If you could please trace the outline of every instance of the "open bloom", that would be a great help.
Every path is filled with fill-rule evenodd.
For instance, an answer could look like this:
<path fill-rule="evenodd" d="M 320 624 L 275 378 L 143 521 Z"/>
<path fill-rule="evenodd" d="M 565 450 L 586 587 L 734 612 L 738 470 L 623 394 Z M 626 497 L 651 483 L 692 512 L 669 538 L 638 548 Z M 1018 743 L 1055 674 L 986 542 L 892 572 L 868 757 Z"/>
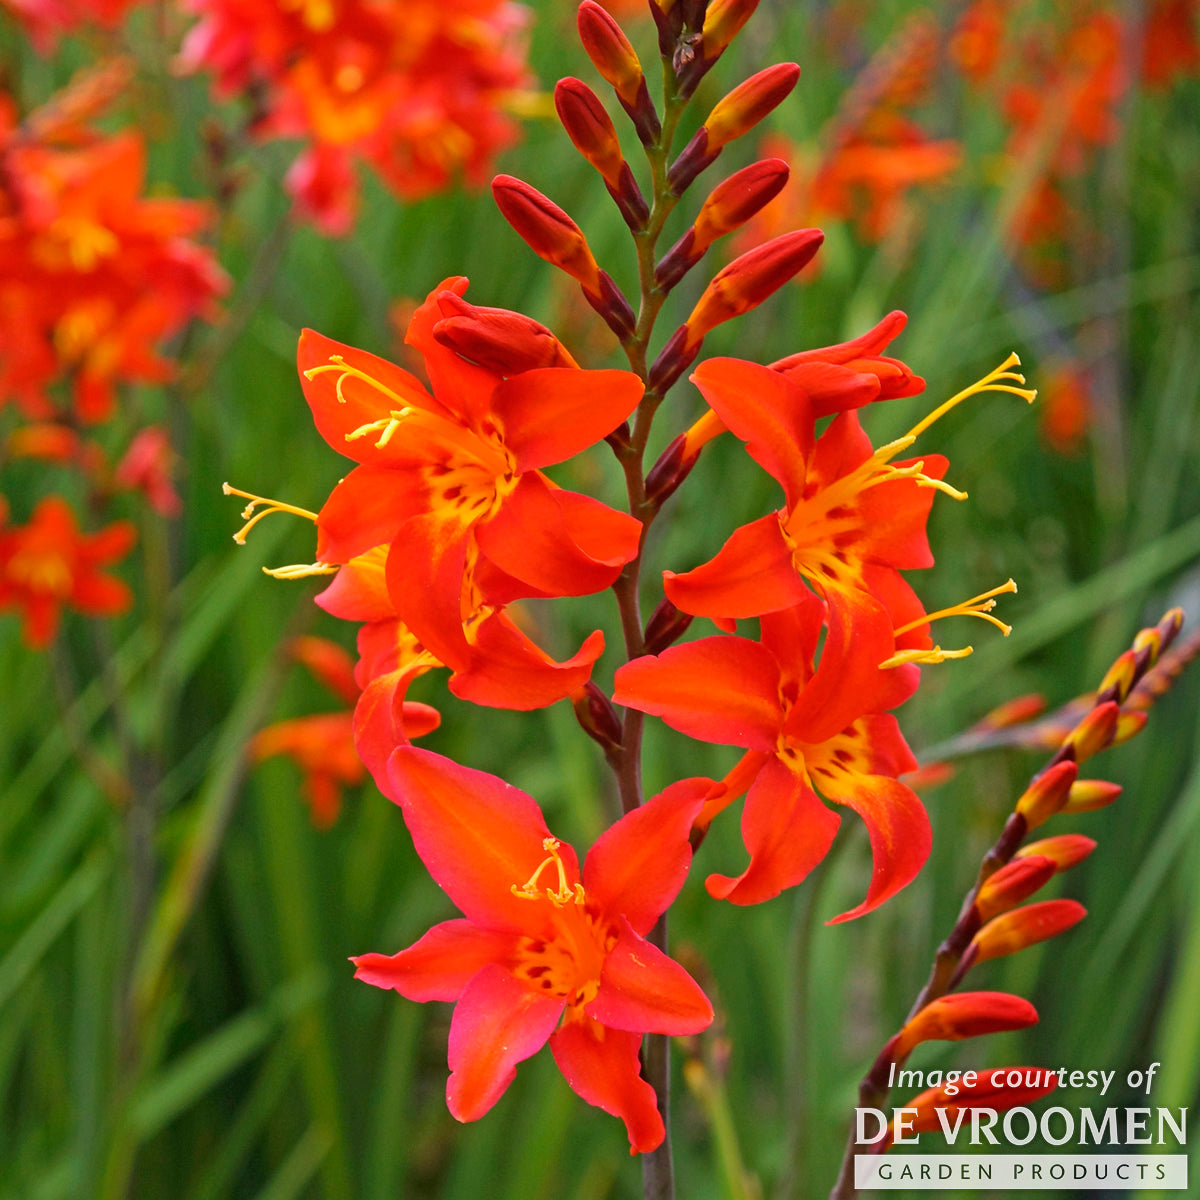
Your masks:
<path fill-rule="evenodd" d="M 490 1110 L 515 1077 L 516 1065 L 548 1043 L 569 1084 L 582 1098 L 625 1121 L 633 1153 L 654 1150 L 665 1136 L 653 1089 L 639 1074 L 641 1034 L 651 1032 L 678 1035 L 699 1032 L 712 1021 L 712 1008 L 694 979 L 644 937 L 681 888 L 692 856 L 687 836 L 710 780 L 680 782 L 613 825 L 591 849 L 580 872 L 574 851 L 551 834 L 534 799 L 499 779 L 413 747 L 401 747 L 390 759 L 392 794 L 402 808 L 417 851 L 435 879 L 464 915 L 442 923 L 397 955 L 367 954 L 354 959 L 357 978 L 416 1000 L 457 1001 L 449 1036 L 448 1108 L 457 1119 L 470 1122 Z"/>
<path fill-rule="evenodd" d="M 915 794 L 895 777 L 917 767 L 894 719 L 883 712 L 906 698 L 917 684 L 915 667 L 881 670 L 878 665 L 892 653 L 891 627 L 885 624 L 854 636 L 834 609 L 820 664 L 814 674 L 812 663 L 822 626 L 823 605 L 811 594 L 797 607 L 762 617 L 762 642 L 728 636 L 699 639 L 631 662 L 617 671 L 615 701 L 662 717 L 671 727 L 704 740 L 747 747 L 748 753 L 710 800 L 699 821 L 704 825 L 748 788 L 741 829 L 751 863 L 740 876 L 710 875 L 706 882 L 710 894 L 742 904 L 761 902 L 800 882 L 826 855 L 841 820 L 816 795 L 858 811 L 870 831 L 874 868 L 866 900 L 837 919 L 857 917 L 885 901 L 914 877 L 931 848 L 928 816 Z"/>
<path fill-rule="evenodd" d="M 642 382 L 630 372 L 552 366 L 503 375 L 464 359 L 434 336 L 443 311 L 440 293 L 449 293 L 445 316 L 457 316 L 466 279 L 446 280 L 415 313 L 406 338 L 422 355 L 430 375 L 432 392 L 411 374 L 383 360 L 306 330 L 299 345 L 299 366 L 304 389 L 319 431 L 333 447 L 360 463 L 335 489 L 319 514 L 317 556 L 323 563 L 343 563 L 377 546 L 388 544 L 387 587 L 399 618 L 440 661 L 455 667 L 469 657 L 462 596 L 468 574 L 485 585 L 487 602 L 502 604 L 520 597 L 587 594 L 608 587 L 637 551 L 641 523 L 589 497 L 556 487 L 539 469 L 573 456 L 612 432 L 632 411 L 642 396 Z"/>
<path fill-rule="evenodd" d="M 68 503 L 56 495 L 40 501 L 27 525 L 0 527 L 0 609 L 17 608 L 23 615 L 25 641 L 35 649 L 47 646 L 57 631 L 61 610 L 65 605 L 91 616 L 109 616 L 128 610 L 133 596 L 125 582 L 102 572 L 102 568 L 124 557 L 135 541 L 135 530 L 129 522 L 119 521 L 92 535 L 81 533 Z"/>

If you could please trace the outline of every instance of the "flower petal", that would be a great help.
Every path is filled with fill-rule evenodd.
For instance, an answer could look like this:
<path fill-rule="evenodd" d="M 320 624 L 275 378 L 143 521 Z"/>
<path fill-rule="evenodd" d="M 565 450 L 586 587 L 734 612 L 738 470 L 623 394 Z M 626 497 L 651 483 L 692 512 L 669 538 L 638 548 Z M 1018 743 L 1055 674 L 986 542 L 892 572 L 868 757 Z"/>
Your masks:
<path fill-rule="evenodd" d="M 665 1126 L 657 1107 L 657 1099 L 653 1088 L 640 1075 L 640 1052 L 642 1039 L 640 1034 L 606 1027 L 581 1012 L 578 1017 L 571 1016 L 550 1036 L 550 1046 L 556 1062 L 571 1088 L 585 1101 L 623 1120 L 626 1126 L 632 1153 L 645 1153 L 656 1149 L 665 1138 Z"/>
<path fill-rule="evenodd" d="M 456 919 L 437 924 L 411 946 L 391 956 L 373 953 L 351 958 L 356 967 L 355 978 L 381 988 L 393 989 L 412 1001 L 457 1001 L 473 977 L 487 965 L 506 961 L 514 951 L 517 937 L 510 932 L 485 929 L 466 920 Z"/>
<path fill-rule="evenodd" d="M 689 779 L 678 782 L 619 820 L 598 839 L 586 856 L 582 879 L 590 902 L 601 912 L 624 915 L 634 932 L 644 936 L 674 900 L 684 882 L 692 859 L 689 832 L 714 781 L 707 779 Z"/>
<path fill-rule="evenodd" d="M 493 1106 L 515 1077 L 517 1063 L 531 1056 L 545 1044 L 562 1015 L 564 1000 L 549 998 L 526 987 L 504 967 L 494 963 L 483 968 L 470 981 L 456 1006 L 449 1033 L 448 1058 L 451 1074 L 447 1084 L 447 1105 L 453 1117 L 464 1122 L 479 1119 Z"/>
<path fill-rule="evenodd" d="M 502 426 L 505 444 L 515 457 L 518 470 L 523 472 L 566 460 L 593 445 L 617 428 L 634 411 L 644 392 L 642 381 L 631 372 L 616 370 L 585 370 L 566 368 L 542 368 L 522 372 L 499 383 L 492 397 L 492 412 Z"/>
<path fill-rule="evenodd" d="M 586 1013 L 605 1025 L 630 1031 L 680 1035 L 700 1032 L 712 1022 L 712 1006 L 695 980 L 677 963 L 652 944 L 636 934 L 626 919 L 622 918 L 617 942 L 605 957 L 598 994 L 585 1008 Z"/>
<path fill-rule="evenodd" d="M 774 657 L 760 644 L 738 636 L 716 636 L 670 648 L 657 656 L 639 657 L 616 671 L 613 701 L 659 716 L 674 729 L 698 739 L 760 750 L 774 750 L 783 718 L 779 698 L 780 671 Z"/>
<path fill-rule="evenodd" d="M 728 429 L 746 444 L 747 453 L 783 486 L 789 508 L 803 497 L 808 462 L 813 452 L 814 436 L 813 418 L 807 394 L 786 376 L 766 366 L 733 358 L 714 358 L 701 363 L 690 377 Z"/>
<path fill-rule="evenodd" d="M 682 575 L 664 570 L 664 588 L 668 599 L 683 611 L 693 615 L 717 617 L 751 617 L 789 607 L 802 601 L 808 590 L 793 566 L 791 551 L 784 538 L 777 513 L 771 513 L 736 530 L 711 560 Z"/>
<path fill-rule="evenodd" d="M 751 861 L 740 877 L 712 874 L 704 881 L 711 896 L 744 905 L 762 902 L 801 882 L 826 855 L 841 822 L 839 817 L 821 802 L 803 780 L 776 758 L 765 764 L 747 794 L 741 823 L 743 840 Z"/>
<path fill-rule="evenodd" d="M 424 508 L 424 484 L 416 472 L 376 466 L 360 466 L 355 468 L 336 485 L 317 516 L 317 558 L 324 562 L 346 563 L 391 540 L 409 514 Z"/>
<path fill-rule="evenodd" d="M 442 756 L 407 745 L 395 750 L 388 763 L 389 794 L 402 809 L 416 849 L 431 874 L 466 917 L 487 928 L 526 931 L 546 907 L 514 895 L 511 889 L 527 882 L 547 856 L 542 841 L 550 836 L 538 804 L 526 793 L 485 772 L 463 767 Z M 570 887 L 580 880 L 574 852 L 565 842 L 559 849 Z"/>

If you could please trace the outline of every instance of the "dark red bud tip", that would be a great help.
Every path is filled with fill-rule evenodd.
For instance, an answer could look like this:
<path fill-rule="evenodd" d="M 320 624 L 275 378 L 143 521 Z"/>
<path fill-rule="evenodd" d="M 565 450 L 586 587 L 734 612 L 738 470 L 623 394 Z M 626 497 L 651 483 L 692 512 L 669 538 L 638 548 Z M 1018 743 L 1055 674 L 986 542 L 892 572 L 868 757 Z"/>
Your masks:
<path fill-rule="evenodd" d="M 669 290 L 699 261 L 703 254 L 703 250 L 692 252 L 696 242 L 696 235 L 694 229 L 689 229 L 662 258 L 656 266 L 655 273 L 655 283 L 663 291 Z"/>
<path fill-rule="evenodd" d="M 584 286 L 584 296 L 592 307 L 605 321 L 618 338 L 623 341 L 632 335 L 636 326 L 636 317 L 630 305 L 608 273 L 598 269 L 597 274 L 597 287 L 595 291 Z"/>
<path fill-rule="evenodd" d="M 683 372 L 697 357 L 703 341 L 702 335 L 689 342 L 690 332 L 686 325 L 680 327 L 670 338 L 650 368 L 647 389 L 661 394 L 671 387 Z"/>
<path fill-rule="evenodd" d="M 634 100 L 628 103 L 622 98 L 618 97 L 633 123 L 640 140 L 644 146 L 657 146 L 661 135 L 661 122 L 652 100 L 645 80 L 643 79 Z"/>
<path fill-rule="evenodd" d="M 670 646 L 685 632 L 692 622 L 693 617 L 679 610 L 668 600 L 664 599 L 653 612 L 646 626 L 644 640 L 644 649 L 647 654 L 658 654 Z"/>
<path fill-rule="evenodd" d="M 660 54 L 666 59 L 673 59 L 677 42 L 684 27 L 684 13 L 682 4 L 668 0 L 649 0 L 649 8 L 657 28 Z"/>
<path fill-rule="evenodd" d="M 687 433 L 677 436 L 668 446 L 648 473 L 645 482 L 646 499 L 660 506 L 680 485 L 690 472 L 698 458 L 698 454 L 687 450 Z"/>
<path fill-rule="evenodd" d="M 614 708 L 608 698 L 594 682 L 588 681 L 571 699 L 578 722 L 585 732 L 606 750 L 619 750 L 622 744 L 622 726 Z"/>
<path fill-rule="evenodd" d="M 714 162 L 720 151 L 720 147 L 710 151 L 708 130 L 702 126 L 671 165 L 667 178 L 668 186 L 673 195 L 680 196 L 701 172 Z"/>

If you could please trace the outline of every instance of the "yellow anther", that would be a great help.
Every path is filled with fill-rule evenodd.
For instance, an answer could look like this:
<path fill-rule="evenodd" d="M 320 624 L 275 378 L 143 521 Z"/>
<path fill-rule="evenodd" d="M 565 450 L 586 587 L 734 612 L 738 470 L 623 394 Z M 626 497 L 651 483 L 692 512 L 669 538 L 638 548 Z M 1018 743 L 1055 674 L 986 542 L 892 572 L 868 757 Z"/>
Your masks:
<path fill-rule="evenodd" d="M 924 460 L 920 460 L 905 467 L 893 467 L 889 465 L 884 467 L 884 481 L 891 479 L 906 478 L 914 480 L 918 487 L 932 488 L 942 492 L 957 500 L 966 500 L 968 494 L 957 489 L 942 480 L 931 477 L 924 473 Z"/>
<path fill-rule="evenodd" d="M 309 564 L 297 564 L 274 568 L 262 567 L 263 573 L 277 579 L 286 580 L 293 580 L 316 576 L 322 576 L 336 574 L 339 569 L 337 564 L 318 563 Z"/>
<path fill-rule="evenodd" d="M 970 656 L 973 652 L 973 646 L 968 646 L 958 650 L 944 650 L 938 645 L 929 650 L 912 649 L 898 652 L 878 665 L 881 670 L 890 669 L 904 665 L 928 665 L 937 664 L 950 659 L 960 659 Z"/>
<path fill-rule="evenodd" d="M 895 630 L 897 637 L 932 621 L 946 617 L 959 616 L 970 616 L 977 617 L 990 623 L 1001 630 L 1002 634 L 1007 637 L 1013 628 L 990 614 L 996 603 L 995 597 L 1004 594 L 1015 594 L 1018 590 L 1014 580 L 1010 578 L 1006 583 L 977 596 L 953 606 L 927 614 Z"/>
<path fill-rule="evenodd" d="M 909 430 L 906 436 L 915 438 L 959 404 L 972 396 L 988 392 L 1006 392 L 1020 396 L 1029 404 L 1037 397 L 1037 391 L 1023 386 L 1026 381 L 1024 376 L 1011 368 L 1021 365 L 1019 356 L 1014 352 L 998 367 L 970 386 L 957 393 L 934 410 Z"/>
<path fill-rule="evenodd" d="M 583 905 L 586 901 L 586 894 L 582 884 L 575 884 L 573 888 L 568 884 L 564 865 L 558 853 L 561 842 L 552 836 L 543 839 L 543 848 L 549 851 L 548 856 L 540 863 L 526 883 L 521 886 L 511 885 L 511 893 L 519 898 L 538 899 L 544 894 L 556 907 L 561 907 L 572 901 L 578 905 Z M 557 869 L 558 891 L 547 888 L 539 888 L 538 881 L 544 870 L 553 864 Z"/>
<path fill-rule="evenodd" d="M 261 520 L 274 513 L 287 513 L 305 518 L 315 523 L 318 515 L 310 511 L 293 505 L 252 494 L 233 487 L 226 481 L 222 486 L 223 493 L 227 495 L 235 495 L 250 501 L 240 514 L 248 522 L 233 537 L 236 543 L 243 544 L 249 531 Z M 267 506 L 260 512 L 254 512 L 259 505 Z"/>
<path fill-rule="evenodd" d="M 382 448 L 390 441 L 404 418 L 411 414 L 414 410 L 407 406 L 398 410 L 393 410 L 388 418 L 384 418 L 366 424 L 345 435 L 345 440 L 349 442 L 358 439 L 376 431 L 382 430 L 381 435 L 375 443 L 376 448 Z"/>

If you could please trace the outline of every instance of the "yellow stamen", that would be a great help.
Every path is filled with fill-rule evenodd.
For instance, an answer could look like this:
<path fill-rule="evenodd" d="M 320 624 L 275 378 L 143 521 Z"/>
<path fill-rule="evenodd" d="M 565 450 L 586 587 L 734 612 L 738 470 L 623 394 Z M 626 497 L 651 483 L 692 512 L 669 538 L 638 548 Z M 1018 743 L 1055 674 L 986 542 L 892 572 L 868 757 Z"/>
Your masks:
<path fill-rule="evenodd" d="M 977 596 L 953 606 L 927 614 L 895 630 L 897 637 L 932 621 L 946 617 L 957 616 L 973 616 L 985 620 L 1001 630 L 1002 634 L 1006 637 L 1011 633 L 1012 627 L 989 614 L 996 604 L 995 596 L 1008 593 L 1015 594 L 1018 589 L 1011 577 L 1006 583 Z"/>
<path fill-rule="evenodd" d="M 225 482 L 222 486 L 223 493 L 227 495 L 235 495 L 251 501 L 243 510 L 241 516 L 248 521 L 232 538 L 240 545 L 244 544 L 247 534 L 259 521 L 272 514 L 282 512 L 303 517 L 315 523 L 317 519 L 317 514 L 305 509 L 282 502 L 259 496 L 238 489 Z M 255 513 L 254 511 L 258 505 L 266 505 L 262 512 Z"/>
<path fill-rule="evenodd" d="M 916 486 L 930 488 L 940 491 L 956 500 L 966 500 L 969 494 L 953 487 L 944 481 L 930 477 L 923 472 L 924 460 L 919 460 L 905 467 L 898 468 L 886 464 L 882 466 L 882 476 L 874 482 L 883 482 L 889 479 L 908 478 L 915 480 Z"/>
<path fill-rule="evenodd" d="M 370 375 L 360 369 L 347 365 L 342 355 L 331 355 L 329 363 L 305 370 L 302 374 L 310 381 L 316 376 L 329 371 L 336 371 L 340 373 L 335 385 L 336 397 L 340 403 L 346 403 L 343 388 L 345 379 L 349 377 L 361 380 L 374 388 L 401 408 L 405 408 L 405 399 Z"/>
<path fill-rule="evenodd" d="M 960 659 L 970 656 L 973 652 L 973 646 L 968 646 L 958 650 L 944 650 L 938 645 L 929 650 L 912 649 L 898 652 L 878 665 L 880 670 L 885 670 L 904 665 L 917 664 L 915 665 L 937 664 L 950 659 Z"/>
<path fill-rule="evenodd" d="M 511 893 L 519 898 L 538 899 L 543 894 L 557 907 L 562 907 L 573 900 L 578 905 L 583 905 L 586 901 L 586 895 L 582 884 L 575 884 L 573 890 L 568 883 L 564 865 L 558 853 L 561 842 L 553 837 L 543 838 L 543 848 L 549 852 L 548 856 L 540 863 L 528 881 L 523 886 L 511 885 Z M 553 864 L 557 868 L 558 890 L 554 891 L 549 888 L 539 889 L 538 881 L 544 870 Z"/>
<path fill-rule="evenodd" d="M 1031 404 L 1037 395 L 1036 389 L 1014 386 L 1014 384 L 1024 385 L 1026 381 L 1023 375 L 1010 368 L 1021 365 L 1019 357 L 1014 351 L 999 366 L 975 383 L 951 397 L 909 430 L 906 436 L 914 439 L 959 404 L 972 396 L 988 392 L 1006 392 L 1020 396 Z"/>
<path fill-rule="evenodd" d="M 297 564 L 274 568 L 262 567 L 263 573 L 277 579 L 286 580 L 295 580 L 310 577 L 336 574 L 339 569 L 337 564 L 317 563 L 309 564 Z"/>
<path fill-rule="evenodd" d="M 345 440 L 349 442 L 358 439 L 378 430 L 382 430 L 381 435 L 375 443 L 375 448 L 382 448 L 390 441 L 399 427 L 402 420 L 414 411 L 410 406 L 397 410 L 393 410 L 388 418 L 384 418 L 366 424 L 345 435 Z"/>

